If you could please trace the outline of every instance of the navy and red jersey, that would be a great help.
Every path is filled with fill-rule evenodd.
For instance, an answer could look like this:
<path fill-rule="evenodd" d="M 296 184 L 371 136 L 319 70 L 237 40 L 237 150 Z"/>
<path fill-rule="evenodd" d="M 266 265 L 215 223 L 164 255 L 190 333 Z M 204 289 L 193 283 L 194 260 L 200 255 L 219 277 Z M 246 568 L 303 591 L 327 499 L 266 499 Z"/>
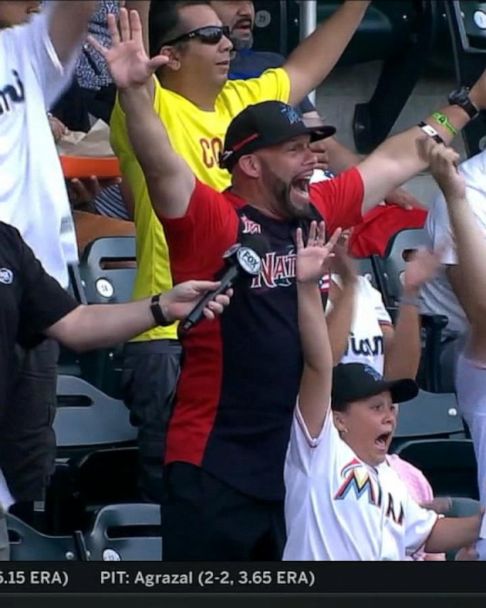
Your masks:
<path fill-rule="evenodd" d="M 251 281 L 237 283 L 230 307 L 215 321 L 203 321 L 182 337 L 184 356 L 174 409 L 168 430 L 165 462 L 188 462 L 200 467 L 243 493 L 267 500 L 281 500 L 284 495 L 283 470 L 292 417 L 299 388 L 303 361 L 297 319 L 297 296 L 295 280 L 295 230 L 303 222 L 278 220 L 267 216 L 229 191 L 221 194 L 197 181 L 186 215 L 177 219 L 162 219 L 169 250 L 174 282 L 214 278 L 222 268 L 222 256 L 229 247 L 238 241 L 240 233 L 262 234 L 270 245 L 260 276 Z M 359 170 L 352 169 L 331 180 L 312 185 L 311 196 L 315 210 L 325 221 L 328 235 L 337 227 L 347 228 L 361 221 L 363 185 Z"/>

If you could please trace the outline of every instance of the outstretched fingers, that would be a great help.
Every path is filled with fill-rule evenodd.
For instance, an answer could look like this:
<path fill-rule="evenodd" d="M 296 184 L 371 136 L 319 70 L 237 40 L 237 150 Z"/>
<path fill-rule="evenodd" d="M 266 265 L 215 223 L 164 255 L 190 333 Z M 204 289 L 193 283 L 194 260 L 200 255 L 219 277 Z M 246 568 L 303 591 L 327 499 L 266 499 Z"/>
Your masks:
<path fill-rule="evenodd" d="M 325 246 L 328 255 L 331 253 L 338 242 L 340 237 L 341 237 L 342 232 L 342 228 L 337 228 L 334 232 L 331 237 L 328 241 Z"/>
<path fill-rule="evenodd" d="M 114 46 L 118 45 L 120 42 L 120 35 L 118 27 L 116 15 L 112 13 L 107 15 L 107 20 L 108 30 L 110 35 L 111 41 L 111 45 Z M 123 11 L 124 9 L 120 9 Z"/>

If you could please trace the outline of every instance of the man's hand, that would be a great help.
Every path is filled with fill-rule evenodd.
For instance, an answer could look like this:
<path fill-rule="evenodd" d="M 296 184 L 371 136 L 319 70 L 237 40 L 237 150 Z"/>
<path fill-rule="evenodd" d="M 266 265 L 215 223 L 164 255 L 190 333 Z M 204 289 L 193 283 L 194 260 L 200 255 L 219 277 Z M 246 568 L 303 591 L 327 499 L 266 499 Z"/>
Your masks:
<path fill-rule="evenodd" d="M 182 320 L 191 312 L 194 307 L 207 292 L 217 289 L 221 284 L 218 282 L 191 280 L 177 285 L 167 292 L 161 295 L 160 300 L 160 305 L 167 320 L 171 321 Z M 206 318 L 211 320 L 222 313 L 224 309 L 229 303 L 233 292 L 230 288 L 225 294 L 218 295 L 208 303 L 203 312 Z"/>
<path fill-rule="evenodd" d="M 484 70 L 482 74 L 473 86 L 470 91 L 469 96 L 472 102 L 481 110 L 486 109 L 486 70 Z"/>
<path fill-rule="evenodd" d="M 148 83 L 157 69 L 166 64 L 169 60 L 166 56 L 160 55 L 150 59 L 147 54 L 144 47 L 141 22 L 137 11 L 128 11 L 122 7 L 120 11 L 120 27 L 117 26 L 116 18 L 113 14 L 109 14 L 107 19 L 109 32 L 111 37 L 112 45 L 109 50 L 104 47 L 92 36 L 88 36 L 89 43 L 105 58 L 114 82 L 119 89 L 125 89 L 144 86 Z"/>
<path fill-rule="evenodd" d="M 411 295 L 416 295 L 422 286 L 436 275 L 441 264 L 440 260 L 442 251 L 440 249 L 433 252 L 425 249 L 419 249 L 413 254 L 408 262 L 407 262 L 403 280 L 404 292 Z"/>
<path fill-rule="evenodd" d="M 329 159 L 328 154 L 327 147 L 325 143 L 325 139 L 310 143 L 310 148 L 315 154 L 316 159 L 316 163 L 314 167 L 315 170 L 320 170 L 324 171 L 328 170 L 329 166 Z"/>
<path fill-rule="evenodd" d="M 52 134 L 55 142 L 57 143 L 68 131 L 67 127 L 64 123 L 54 116 L 48 113 L 48 119 Z"/>
<path fill-rule="evenodd" d="M 310 227 L 308 239 L 306 245 L 304 245 L 302 229 L 298 228 L 296 234 L 297 255 L 296 266 L 296 278 L 298 283 L 307 283 L 318 282 L 327 271 L 327 261 L 335 246 L 341 234 L 341 229 L 338 228 L 327 243 L 325 241 L 325 222 L 321 222 L 317 228 L 317 222 L 313 221 Z"/>
<path fill-rule="evenodd" d="M 466 190 L 464 178 L 457 168 L 460 158 L 459 154 L 451 148 L 435 142 L 432 139 L 428 138 L 418 142 L 420 152 L 430 165 L 430 172 L 438 184 L 444 195 L 446 202 L 461 200 L 466 199 Z"/>
<path fill-rule="evenodd" d="M 91 205 L 99 194 L 100 194 L 103 188 L 121 183 L 121 178 L 107 179 L 100 182 L 96 176 L 91 176 L 90 178 L 82 179 L 75 178 L 67 182 L 67 187 L 69 200 L 73 208 L 84 207 Z"/>

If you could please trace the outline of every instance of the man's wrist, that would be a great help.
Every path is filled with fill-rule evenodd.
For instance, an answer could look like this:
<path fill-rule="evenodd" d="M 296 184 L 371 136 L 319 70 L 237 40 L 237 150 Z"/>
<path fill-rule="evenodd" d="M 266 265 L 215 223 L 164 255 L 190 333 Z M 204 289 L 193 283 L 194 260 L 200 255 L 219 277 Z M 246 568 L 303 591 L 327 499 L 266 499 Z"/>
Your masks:
<path fill-rule="evenodd" d="M 151 303 L 150 307 L 155 323 L 159 326 L 166 326 L 171 325 L 174 321 L 170 312 L 169 302 L 169 298 L 166 293 L 154 295 L 151 299 Z"/>

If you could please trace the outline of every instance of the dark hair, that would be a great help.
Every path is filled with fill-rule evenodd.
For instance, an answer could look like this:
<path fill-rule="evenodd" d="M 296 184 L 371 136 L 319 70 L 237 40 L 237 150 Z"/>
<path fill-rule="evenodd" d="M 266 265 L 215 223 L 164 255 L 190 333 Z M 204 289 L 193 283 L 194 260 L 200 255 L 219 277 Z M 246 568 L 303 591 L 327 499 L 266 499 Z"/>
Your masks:
<path fill-rule="evenodd" d="M 150 4 L 149 17 L 149 51 L 151 57 L 157 55 L 165 42 L 185 33 L 183 30 L 180 15 L 180 9 L 186 6 L 197 5 L 205 5 L 210 6 L 209 0 L 152 0 Z"/>

